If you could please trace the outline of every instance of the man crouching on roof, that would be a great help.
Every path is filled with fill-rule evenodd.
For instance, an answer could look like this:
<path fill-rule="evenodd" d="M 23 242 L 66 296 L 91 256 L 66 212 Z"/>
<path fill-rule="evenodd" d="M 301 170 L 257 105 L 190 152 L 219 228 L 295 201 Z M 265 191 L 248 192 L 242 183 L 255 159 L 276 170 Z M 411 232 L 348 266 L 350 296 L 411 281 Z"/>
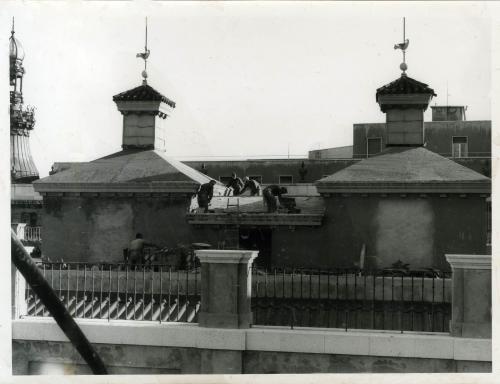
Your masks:
<path fill-rule="evenodd" d="M 204 213 L 208 213 L 208 206 L 213 196 L 214 185 L 216 184 L 216 180 L 210 180 L 209 182 L 201 185 L 197 193 L 197 196 L 198 204 L 200 208 L 204 208 Z"/>
<path fill-rule="evenodd" d="M 264 202 L 267 207 L 267 212 L 272 213 L 276 212 L 278 208 L 278 199 L 284 194 L 288 192 L 285 187 L 280 187 L 277 185 L 270 185 L 263 190 L 263 198 Z"/>

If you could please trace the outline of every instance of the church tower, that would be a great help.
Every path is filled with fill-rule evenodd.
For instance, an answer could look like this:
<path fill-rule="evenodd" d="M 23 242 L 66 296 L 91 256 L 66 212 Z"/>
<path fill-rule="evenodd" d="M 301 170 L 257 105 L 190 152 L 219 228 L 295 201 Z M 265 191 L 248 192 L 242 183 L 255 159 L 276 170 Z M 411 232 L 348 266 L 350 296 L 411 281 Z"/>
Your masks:
<path fill-rule="evenodd" d="M 24 106 L 23 102 L 23 79 L 25 72 L 23 65 L 23 61 L 25 56 L 23 48 L 19 40 L 15 37 L 14 22 L 13 20 L 10 42 L 9 53 L 10 75 L 10 144 L 11 166 L 11 182 L 17 184 L 30 183 L 39 178 L 39 174 L 32 158 L 29 141 L 30 132 L 34 129 L 35 122 L 34 113 L 34 107 Z"/>

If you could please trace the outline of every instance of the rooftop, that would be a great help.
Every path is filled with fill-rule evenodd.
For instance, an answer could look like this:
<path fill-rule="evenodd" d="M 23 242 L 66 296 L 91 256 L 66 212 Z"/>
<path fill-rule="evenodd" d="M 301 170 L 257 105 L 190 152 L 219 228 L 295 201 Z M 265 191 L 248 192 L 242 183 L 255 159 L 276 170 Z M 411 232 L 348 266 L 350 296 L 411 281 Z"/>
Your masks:
<path fill-rule="evenodd" d="M 430 88 L 427 84 L 423 83 L 411 78 L 404 74 L 402 74 L 401 77 L 396 80 L 377 89 L 376 94 L 376 98 L 377 102 L 380 95 L 397 94 L 428 94 L 433 96 L 437 96 L 432 88 Z"/>
<path fill-rule="evenodd" d="M 380 192 L 426 192 L 485 193 L 490 193 L 491 187 L 491 180 L 487 177 L 422 147 L 390 147 L 377 155 L 354 164 L 332 175 L 319 180 L 316 184 L 319 193 L 339 192 L 343 193 L 352 192 L 370 193 L 375 191 Z"/>
<path fill-rule="evenodd" d="M 125 192 L 127 188 L 136 189 L 146 189 L 152 191 L 164 192 L 163 188 L 169 188 L 181 192 L 194 192 L 198 185 L 208 182 L 211 178 L 184 164 L 172 158 L 166 156 L 165 152 L 157 150 L 123 150 L 119 152 L 89 162 L 72 164 L 68 168 L 41 179 L 34 183 L 36 190 L 42 192 L 49 190 L 51 191 L 75 189 L 75 191 L 83 188 L 85 191 L 109 189 L 114 185 L 121 185 Z"/>
<path fill-rule="evenodd" d="M 143 84 L 137 87 L 113 96 L 113 101 L 161 101 L 173 108 L 175 108 L 175 102 L 170 100 L 152 87 L 146 84 Z"/>
<path fill-rule="evenodd" d="M 300 196 L 292 196 L 290 193 L 284 196 L 294 198 L 296 207 L 299 211 L 295 213 L 289 213 L 287 209 L 283 208 L 274 213 L 268 213 L 261 196 L 249 197 L 244 196 L 232 197 L 214 197 L 211 202 L 210 209 L 210 213 L 205 213 L 199 208 L 187 215 L 188 222 L 191 224 L 206 225 L 244 225 L 259 226 L 257 225 L 270 226 L 282 225 L 289 226 L 320 226 L 325 212 L 324 200 L 315 192 L 305 194 L 299 190 Z"/>

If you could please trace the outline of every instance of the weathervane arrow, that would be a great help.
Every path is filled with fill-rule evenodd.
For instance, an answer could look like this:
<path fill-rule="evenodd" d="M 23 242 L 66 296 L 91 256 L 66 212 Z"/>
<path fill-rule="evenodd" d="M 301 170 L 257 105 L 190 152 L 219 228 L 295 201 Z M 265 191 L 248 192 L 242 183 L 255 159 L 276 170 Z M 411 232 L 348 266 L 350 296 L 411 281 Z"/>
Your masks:
<path fill-rule="evenodd" d="M 142 73 L 143 81 L 144 84 L 146 84 L 148 75 L 147 74 L 147 60 L 150 54 L 150 51 L 147 46 L 147 18 L 146 16 L 145 35 L 145 43 L 144 52 L 138 53 L 136 55 L 137 58 L 142 58 L 144 61 L 144 69 Z"/>
<path fill-rule="evenodd" d="M 394 49 L 401 49 L 403 54 L 403 61 L 400 65 L 400 69 L 403 71 L 402 75 L 406 75 L 407 65 L 405 59 L 405 55 L 407 47 L 408 49 L 409 43 L 409 39 L 406 38 L 405 33 L 405 17 L 403 17 L 403 42 L 394 45 Z"/>

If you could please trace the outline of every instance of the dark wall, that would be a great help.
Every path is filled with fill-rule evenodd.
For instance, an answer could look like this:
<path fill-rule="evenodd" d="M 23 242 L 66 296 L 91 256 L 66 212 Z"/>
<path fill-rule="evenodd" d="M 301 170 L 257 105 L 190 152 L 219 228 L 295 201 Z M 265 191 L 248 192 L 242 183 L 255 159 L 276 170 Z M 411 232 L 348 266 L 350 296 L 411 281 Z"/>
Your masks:
<path fill-rule="evenodd" d="M 344 267 L 349 268 L 359 265 L 361 251 L 364 244 L 366 251 L 365 267 L 387 268 L 399 260 L 410 264 L 410 268 L 435 267 L 441 269 L 450 269 L 444 257 L 446 253 L 459 253 L 482 254 L 487 253 L 486 242 L 486 199 L 474 196 L 461 197 L 457 195 L 420 197 L 411 195 L 407 197 L 382 197 L 375 195 L 365 197 L 353 195 L 346 197 L 336 196 L 325 199 L 327 208 L 322 227 L 297 227 L 293 229 L 283 226 L 272 228 L 271 240 L 272 244 L 270 265 L 279 266 L 321 268 Z M 214 245 L 223 238 L 228 230 L 207 227 L 195 230 L 196 241 L 212 242 Z"/>
<path fill-rule="evenodd" d="M 135 236 L 137 232 L 142 233 L 145 239 L 160 246 L 174 246 L 180 243 L 187 244 L 192 242 L 192 232 L 190 226 L 186 223 L 185 215 L 190 203 L 190 199 L 179 200 L 157 197 L 100 197 L 44 197 L 44 212 L 42 232 L 43 244 L 43 255 L 54 261 L 63 260 L 67 261 L 96 262 L 104 261 L 109 262 L 123 262 L 123 250 Z"/>
<path fill-rule="evenodd" d="M 452 157 L 452 136 L 468 136 L 468 157 L 491 157 L 491 121 L 439 121 L 437 122 L 425 122 L 424 125 L 426 148 L 443 156 L 448 157 Z M 386 123 L 369 123 L 367 124 L 354 124 L 353 129 L 353 158 L 362 158 L 366 157 L 367 147 L 367 138 L 371 138 L 382 137 L 382 148 L 385 148 L 386 142 Z"/>
<path fill-rule="evenodd" d="M 440 154 L 446 157 L 452 157 L 452 136 L 466 136 L 468 139 L 468 157 L 487 157 L 491 156 L 491 121 L 449 121 L 447 122 L 429 122 L 425 123 L 425 137 L 427 144 L 427 149 Z"/>
<path fill-rule="evenodd" d="M 286 176 L 291 175 L 293 178 L 293 183 L 311 183 L 325 176 L 330 175 L 352 164 L 355 161 L 350 159 L 342 160 L 331 160 L 286 159 L 282 160 L 253 160 L 231 161 L 186 161 L 185 164 L 199 171 L 203 171 L 201 166 L 205 166 L 205 173 L 209 176 L 218 180 L 221 176 L 224 177 L 231 176 L 231 172 L 236 172 L 239 177 L 250 176 L 261 176 L 263 184 L 268 184 L 279 183 L 279 175 Z"/>
<path fill-rule="evenodd" d="M 449 269 L 444 254 L 452 253 L 486 254 L 486 202 L 484 198 L 469 195 L 464 198 L 453 195 L 446 197 L 430 196 L 426 198 L 421 198 L 410 195 L 406 197 L 381 197 L 373 195 L 368 197 L 354 196 L 346 197 L 336 196 L 326 199 L 327 211 L 325 221 L 325 229 L 329 234 L 323 241 L 323 246 L 330 248 L 330 259 L 343 266 L 351 266 L 358 261 L 363 244 L 366 244 L 366 263 L 381 268 L 388 267 L 398 260 L 410 264 L 410 268 L 436 267 L 442 269 Z M 328 261 L 321 255 L 321 263 Z"/>
<path fill-rule="evenodd" d="M 367 158 L 367 138 L 382 138 L 382 149 L 384 149 L 387 143 L 386 124 L 384 123 L 368 123 L 364 124 L 353 124 L 353 158 Z"/>
<path fill-rule="evenodd" d="M 470 195 L 463 197 L 452 195 L 445 197 L 432 196 L 421 198 L 411 195 L 407 197 L 382 197 L 373 194 L 366 197 L 353 195 L 345 197 L 335 195 L 325 199 L 326 211 L 322 227 L 296 227 L 292 229 L 281 225 L 272 229 L 270 264 L 278 266 L 329 267 L 352 267 L 359 263 L 363 243 L 366 248 L 366 266 L 388 267 L 399 259 L 413 268 L 431 267 L 448 268 L 444 253 L 486 254 L 486 199 Z M 43 254 L 53 260 L 100 262 L 121 262 L 123 250 L 138 231 L 148 240 L 160 246 L 172 246 L 197 242 L 209 243 L 215 248 L 235 248 L 238 244 L 238 229 L 212 227 L 197 227 L 187 224 L 185 216 L 190 201 L 164 199 L 160 198 L 44 197 Z"/>

